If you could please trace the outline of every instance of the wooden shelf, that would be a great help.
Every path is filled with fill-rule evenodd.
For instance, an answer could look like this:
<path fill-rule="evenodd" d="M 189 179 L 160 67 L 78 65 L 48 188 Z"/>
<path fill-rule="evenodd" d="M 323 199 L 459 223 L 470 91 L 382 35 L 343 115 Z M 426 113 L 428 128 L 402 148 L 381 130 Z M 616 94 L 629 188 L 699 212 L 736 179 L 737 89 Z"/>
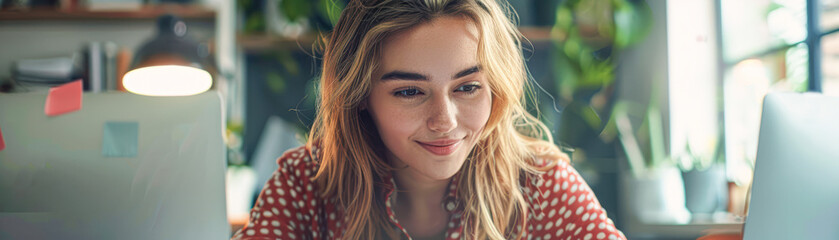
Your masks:
<path fill-rule="evenodd" d="M 318 36 L 313 34 L 309 35 L 305 35 L 297 38 L 292 38 L 279 36 L 268 34 L 242 34 L 237 36 L 237 45 L 241 47 L 244 51 L 249 52 L 272 50 L 303 50 L 310 51 Z"/>
<path fill-rule="evenodd" d="M 0 21 L 44 21 L 67 20 L 153 20 L 162 15 L 167 14 L 173 14 L 183 19 L 200 20 L 214 20 L 216 15 L 215 10 L 199 5 L 190 5 L 164 4 L 162 5 L 148 5 L 132 10 L 100 10 L 78 9 L 69 10 L 49 9 L 13 10 L 0 10 Z"/>
<path fill-rule="evenodd" d="M 524 36 L 526 38 L 530 41 L 534 43 L 541 42 L 550 42 L 550 37 L 551 27 L 520 27 L 519 30 Z"/>
<path fill-rule="evenodd" d="M 311 50 L 314 43 L 319 36 L 312 34 L 306 35 L 296 38 L 283 37 L 265 33 L 266 34 L 241 34 L 237 36 L 237 45 L 247 52 L 252 52 L 270 50 Z M 550 27 L 523 27 L 519 29 L 526 38 L 533 43 L 545 43 L 550 41 Z"/>

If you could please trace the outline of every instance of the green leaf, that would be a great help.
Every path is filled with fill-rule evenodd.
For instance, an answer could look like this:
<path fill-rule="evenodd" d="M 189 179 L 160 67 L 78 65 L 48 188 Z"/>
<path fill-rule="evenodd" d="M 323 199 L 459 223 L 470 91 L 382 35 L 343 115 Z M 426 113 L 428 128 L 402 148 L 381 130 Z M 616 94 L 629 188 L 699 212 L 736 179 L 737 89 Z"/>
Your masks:
<path fill-rule="evenodd" d="M 279 53 L 278 51 L 276 56 L 277 60 L 289 74 L 295 76 L 299 75 L 300 71 L 300 68 L 298 63 L 294 58 L 290 51 L 281 51 Z"/>
<path fill-rule="evenodd" d="M 246 9 L 252 5 L 253 3 L 253 1 L 251 0 L 238 0 L 236 1 L 237 5 L 237 8 L 240 9 Z"/>
<path fill-rule="evenodd" d="M 603 62 L 597 61 L 592 64 L 587 66 L 584 66 L 583 71 L 584 76 L 582 80 L 579 85 L 583 86 L 589 89 L 599 90 L 611 84 L 615 78 L 613 73 L 614 71 L 614 65 L 610 62 Z"/>
<path fill-rule="evenodd" d="M 572 28 L 568 36 L 565 41 L 561 43 L 561 47 L 566 56 L 567 56 L 573 60 L 577 61 L 581 53 L 583 46 L 584 48 L 582 41 L 576 28 Z"/>
<path fill-rule="evenodd" d="M 557 66 L 554 70 L 555 76 L 557 76 L 556 81 L 556 92 L 559 94 L 560 98 L 567 102 L 571 102 L 574 97 L 574 93 L 577 92 L 577 84 L 580 80 L 581 74 L 580 70 L 577 66 L 573 64 L 573 61 L 563 54 L 555 50 L 554 55 L 555 59 L 554 60 Z"/>
<path fill-rule="evenodd" d="M 281 1 L 279 6 L 280 10 L 290 23 L 294 23 L 304 19 L 306 19 L 312 15 L 312 3 L 308 0 L 278 0 Z"/>
<path fill-rule="evenodd" d="M 650 105 L 647 111 L 647 117 L 646 121 L 649 131 L 651 159 L 652 161 L 652 166 L 657 166 L 662 163 L 665 162 L 667 157 L 665 148 L 664 139 L 663 127 L 662 123 L 661 114 L 658 109 L 654 105 Z"/>
<path fill-rule="evenodd" d="M 244 131 L 244 126 L 241 121 L 228 121 L 226 125 L 227 130 L 238 134 L 242 134 Z"/>
<path fill-rule="evenodd" d="M 334 26 L 338 21 L 340 17 L 341 12 L 345 7 L 344 1 L 336 0 L 318 0 L 317 7 L 318 13 L 325 18 L 330 22 L 331 26 Z"/>
<path fill-rule="evenodd" d="M 555 26 L 562 30 L 570 30 L 573 25 L 573 14 L 572 9 L 567 5 L 569 4 L 562 4 L 557 11 L 556 15 L 556 19 Z"/>
<path fill-rule="evenodd" d="M 260 13 L 254 13 L 250 15 L 249 15 L 246 21 L 244 29 L 245 32 L 253 33 L 254 32 L 264 32 L 265 28 L 265 21 L 263 15 Z"/>
<path fill-rule="evenodd" d="M 275 72 L 271 72 L 267 74 L 266 79 L 266 83 L 268 87 L 272 92 L 277 94 L 285 92 L 286 88 L 286 82 L 284 78 L 279 74 Z"/>
<path fill-rule="evenodd" d="M 629 3 L 621 4 L 615 8 L 613 14 L 615 26 L 615 34 L 614 38 L 615 46 L 619 48 L 623 48 L 637 43 L 644 39 L 648 34 L 651 28 L 652 20 L 652 13 L 650 8 L 645 1 L 637 1 L 637 3 Z"/>
<path fill-rule="evenodd" d="M 315 106 L 319 90 L 320 77 L 313 79 L 306 85 L 306 93 L 307 97 L 306 99 L 308 104 L 313 107 Z"/>
<path fill-rule="evenodd" d="M 563 111 L 560 117 L 560 140 L 574 147 L 579 147 L 598 136 L 601 125 L 601 120 L 594 109 L 590 106 L 583 102 L 575 101 L 568 105 Z"/>

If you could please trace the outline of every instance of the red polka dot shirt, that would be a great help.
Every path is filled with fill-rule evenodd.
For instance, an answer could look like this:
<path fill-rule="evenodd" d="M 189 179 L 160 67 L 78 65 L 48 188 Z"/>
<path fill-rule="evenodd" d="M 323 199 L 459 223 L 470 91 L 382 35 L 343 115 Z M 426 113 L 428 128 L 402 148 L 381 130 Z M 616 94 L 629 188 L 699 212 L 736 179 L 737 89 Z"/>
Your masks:
<path fill-rule="evenodd" d="M 334 200 L 320 198 L 317 187 L 311 180 L 318 168 L 318 163 L 303 146 L 290 150 L 278 159 L 279 167 L 265 185 L 250 213 L 248 224 L 234 235 L 232 239 L 341 239 L 344 230 L 342 210 L 337 208 Z M 528 212 L 528 226 L 523 235 L 525 239 L 626 239 L 622 232 L 616 229 L 590 188 L 573 168 L 565 162 L 561 162 L 552 169 L 541 175 L 539 179 L 531 179 L 530 183 L 522 187 L 532 211 Z M 462 209 L 458 208 L 456 183 L 452 182 L 449 186 L 448 196 L 442 206 L 452 213 L 445 234 L 445 239 L 466 239 L 463 233 Z M 389 204 L 394 196 L 395 183 L 392 178 L 387 178 L 389 186 L 385 193 L 387 209 L 393 228 L 401 230 L 404 239 L 411 239 L 410 235 L 399 224 L 394 215 Z M 318 148 L 313 148 L 313 154 L 318 155 Z"/>

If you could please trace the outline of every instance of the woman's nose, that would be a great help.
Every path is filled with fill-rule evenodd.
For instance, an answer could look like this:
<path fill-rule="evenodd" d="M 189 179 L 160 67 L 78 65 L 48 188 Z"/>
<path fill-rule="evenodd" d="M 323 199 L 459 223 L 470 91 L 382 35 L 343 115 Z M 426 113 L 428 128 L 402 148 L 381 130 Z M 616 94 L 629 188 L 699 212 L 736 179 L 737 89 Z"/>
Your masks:
<path fill-rule="evenodd" d="M 456 128 L 457 126 L 456 114 L 457 110 L 455 104 L 451 100 L 446 97 L 436 97 L 438 98 L 432 101 L 432 106 L 429 117 L 427 123 L 429 129 L 435 132 L 446 133 L 450 132 Z"/>

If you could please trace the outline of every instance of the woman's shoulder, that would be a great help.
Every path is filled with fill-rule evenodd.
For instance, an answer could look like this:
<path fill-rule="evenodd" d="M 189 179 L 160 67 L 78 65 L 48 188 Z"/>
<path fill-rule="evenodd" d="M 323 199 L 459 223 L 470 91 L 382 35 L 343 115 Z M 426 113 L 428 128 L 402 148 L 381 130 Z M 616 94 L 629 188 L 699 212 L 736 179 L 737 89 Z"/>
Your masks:
<path fill-rule="evenodd" d="M 556 145 L 550 142 L 541 140 L 537 140 L 527 144 L 529 152 L 533 157 L 533 165 L 538 168 L 542 168 L 549 167 L 562 162 L 569 163 L 570 161 L 570 157 L 559 149 Z"/>
<path fill-rule="evenodd" d="M 533 144 L 530 147 L 534 156 L 532 165 L 538 172 L 527 175 L 527 185 L 525 188 L 532 188 L 541 194 L 543 199 L 550 195 L 557 195 L 567 193 L 572 193 L 578 190 L 582 190 L 583 186 L 587 186 L 584 180 L 572 165 L 569 156 L 558 149 L 555 145 Z M 575 186 L 572 191 L 571 186 Z"/>
<path fill-rule="evenodd" d="M 299 177 L 303 176 L 310 177 L 312 176 L 313 172 L 317 170 L 319 163 L 317 156 L 319 149 L 316 145 L 303 145 L 298 147 L 292 148 L 283 153 L 277 160 L 278 167 L 277 171 Z"/>
<path fill-rule="evenodd" d="M 314 230 L 323 228 L 319 219 L 322 215 L 317 214 L 324 211 L 331 213 L 335 212 L 334 207 L 327 205 L 326 201 L 319 197 L 317 186 L 312 179 L 316 172 L 318 164 L 316 158 L 317 148 L 312 149 L 306 146 L 302 146 L 288 150 L 277 159 L 278 168 L 265 184 L 258 197 L 254 206 L 251 210 L 248 224 L 233 236 L 233 239 L 295 239 L 299 238 L 308 239 L 317 239 L 319 234 L 324 234 Z"/>
<path fill-rule="evenodd" d="M 535 151 L 535 165 L 540 171 L 529 176 L 524 188 L 529 204 L 534 208 L 534 214 L 529 222 L 528 231 L 536 236 L 549 236 L 564 239 L 570 237 L 576 239 L 625 239 L 622 233 L 614 227 L 614 223 L 608 216 L 588 184 L 571 164 L 567 155 L 554 148 Z"/>

